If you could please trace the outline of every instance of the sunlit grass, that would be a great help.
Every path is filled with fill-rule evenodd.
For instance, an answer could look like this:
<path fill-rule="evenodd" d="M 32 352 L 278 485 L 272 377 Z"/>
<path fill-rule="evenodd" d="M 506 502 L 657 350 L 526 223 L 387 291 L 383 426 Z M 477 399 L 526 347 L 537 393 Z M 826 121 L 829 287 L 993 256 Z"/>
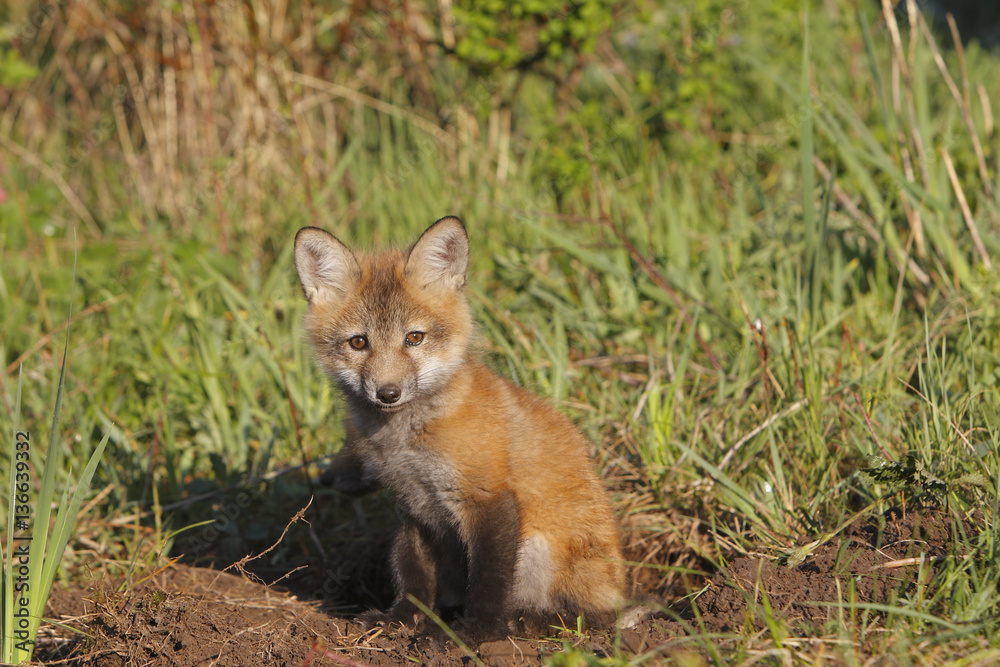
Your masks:
<path fill-rule="evenodd" d="M 97 469 L 111 433 L 110 428 L 91 453 L 84 468 L 77 478 L 63 470 L 64 445 L 59 429 L 67 358 L 69 351 L 69 321 L 67 327 L 46 454 L 43 459 L 31 438 L 32 430 L 21 430 L 22 368 L 18 368 L 17 383 L 8 464 L 9 471 L 6 549 L 0 548 L 0 563 L 3 573 L 0 619 L 0 661 L 13 664 L 31 659 L 39 627 L 44 617 L 49 596 L 57 573 L 61 568 L 66 547 L 74 533 L 83 500 L 90 492 L 90 483 Z M 34 483 L 40 470 L 43 476 L 35 494 Z"/>
<path fill-rule="evenodd" d="M 476 138 L 436 143 L 420 125 L 361 105 L 350 108 L 353 135 L 344 141 L 321 113 L 303 110 L 316 90 L 281 89 L 290 98 L 268 110 L 289 121 L 284 134 L 269 132 L 205 163 L 196 150 L 167 182 L 151 178 L 154 163 L 174 159 L 150 139 L 129 168 L 114 159 L 142 144 L 142 126 L 129 126 L 130 145 L 111 135 L 88 158 L 91 170 L 70 175 L 102 234 L 79 220 L 60 188 L 25 160 L 13 160 L 1 176 L 10 201 L 0 205 L 0 348 L 5 365 L 3 431 L 20 414 L 37 424 L 55 396 L 56 332 L 66 302 L 67 229 L 80 228 L 82 313 L 73 323 L 75 350 L 68 360 L 64 428 L 84 441 L 113 422 L 105 465 L 96 471 L 94 487 L 112 486 L 87 534 L 101 537 L 107 569 L 120 575 L 134 567 L 132 555 L 143 539 L 158 551 L 169 531 L 213 516 L 212 500 L 184 505 L 185 499 L 248 484 L 266 511 L 227 522 L 218 541 L 239 551 L 281 525 L 281 499 L 310 485 L 294 473 L 259 484 L 261 476 L 323 458 L 341 443 L 340 403 L 316 368 L 299 325 L 304 308 L 291 260 L 291 238 L 302 224 L 321 224 L 353 246 L 401 244 L 442 215 L 457 214 L 468 224 L 472 246 L 470 291 L 487 360 L 500 372 L 554 400 L 592 439 L 621 508 L 640 495 L 648 507 L 675 507 L 686 527 L 711 526 L 709 537 L 677 528 L 708 567 L 751 550 L 791 563 L 859 517 L 923 499 L 913 485 L 884 483 L 860 472 L 874 456 L 901 462 L 910 453 L 946 486 L 936 500 L 957 518 L 974 512 L 984 532 L 959 539 L 932 583 L 891 609 L 858 602 L 847 583 L 827 648 L 847 662 L 894 643 L 902 654 L 983 640 L 980 657 L 997 648 L 997 488 L 1000 483 L 1000 280 L 986 259 L 1000 250 L 996 200 L 998 139 L 987 109 L 999 94 L 996 58 L 968 53 L 966 73 L 952 75 L 977 103 L 954 100 L 923 29 L 897 48 L 863 8 L 838 23 L 811 9 L 808 39 L 777 56 L 761 49 L 739 54 L 753 73 L 778 90 L 747 118 L 779 105 L 781 113 L 713 145 L 711 155 L 673 155 L 654 139 L 617 134 L 605 142 L 570 124 L 564 141 L 591 147 L 591 155 L 566 154 L 588 176 L 559 196 L 537 175 L 542 158 L 529 129 L 515 125 L 506 157 L 485 131 Z M 768 609 L 765 635 L 699 639 L 705 656 L 721 664 L 770 650 L 808 662 L 817 657 Z M 388 513 L 381 499 L 350 501 L 326 495 L 328 513 L 352 540 Z M 13 362 L 23 356 L 29 374 L 22 411 L 12 409 Z M 50 163 L 72 148 L 68 130 L 37 150 Z M 296 145 L 327 136 L 329 152 L 299 161 Z M 19 118 L 8 141 L 31 143 L 32 118 Z M 847 44 L 854 54 L 843 69 L 818 66 Z M 160 88 L 150 92 L 152 123 L 166 123 Z M 90 448 L 61 452 L 74 470 L 84 470 Z M 169 211 L 170 191 L 198 214 Z M 959 188 L 972 207 L 971 224 L 959 206 Z M 238 87 L 227 70 L 221 92 Z M 980 474 L 986 485 L 966 485 L 969 474 Z M 875 616 L 892 632 L 871 631 Z M 547 94 L 528 83 L 525 97 Z"/>

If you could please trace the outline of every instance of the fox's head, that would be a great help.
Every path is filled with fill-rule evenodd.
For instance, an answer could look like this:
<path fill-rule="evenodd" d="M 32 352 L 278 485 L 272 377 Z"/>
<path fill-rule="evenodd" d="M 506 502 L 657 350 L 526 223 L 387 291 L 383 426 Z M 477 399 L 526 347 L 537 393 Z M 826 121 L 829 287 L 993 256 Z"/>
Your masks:
<path fill-rule="evenodd" d="M 418 397 L 433 394 L 446 384 L 465 358 L 472 329 L 472 319 L 464 292 L 470 246 L 464 225 L 457 217 L 445 217 L 431 225 L 408 251 L 390 250 L 372 254 L 355 254 L 328 232 L 314 227 L 303 227 L 295 237 L 294 261 L 309 307 L 304 323 L 324 368 L 344 391 L 381 410 L 398 411 Z"/>

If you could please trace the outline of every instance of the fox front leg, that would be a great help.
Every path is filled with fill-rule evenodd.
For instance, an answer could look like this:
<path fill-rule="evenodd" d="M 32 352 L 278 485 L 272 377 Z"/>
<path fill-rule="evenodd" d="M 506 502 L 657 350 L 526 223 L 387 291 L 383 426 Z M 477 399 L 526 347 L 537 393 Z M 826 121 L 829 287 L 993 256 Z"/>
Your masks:
<path fill-rule="evenodd" d="M 321 474 L 320 479 L 321 484 L 351 497 L 359 497 L 378 490 L 382 487 L 375 474 L 366 468 L 363 458 L 349 440 L 335 456 L 325 471 Z"/>
<path fill-rule="evenodd" d="M 361 615 L 358 620 L 363 624 L 369 627 L 379 624 L 397 623 L 410 626 L 418 626 L 423 614 L 409 599 L 410 594 L 429 608 L 434 608 L 438 584 L 438 575 L 432 541 L 426 530 L 409 516 L 404 516 L 393 543 L 391 557 L 391 565 L 396 598 L 391 607 L 384 613 L 373 610 Z"/>
<path fill-rule="evenodd" d="M 520 534 L 520 521 L 517 503 L 512 492 L 506 491 L 472 505 L 468 533 L 469 566 L 465 610 L 467 630 L 465 634 L 474 642 L 497 640 L 507 636 L 512 615 L 511 603 Z"/>

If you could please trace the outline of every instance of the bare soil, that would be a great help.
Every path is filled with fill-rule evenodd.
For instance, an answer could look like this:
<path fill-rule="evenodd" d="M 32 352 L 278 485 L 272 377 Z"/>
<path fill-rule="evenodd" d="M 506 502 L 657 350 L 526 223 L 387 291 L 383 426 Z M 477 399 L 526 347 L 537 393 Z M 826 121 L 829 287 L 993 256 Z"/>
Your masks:
<path fill-rule="evenodd" d="M 409 665 L 472 665 L 472 659 L 454 643 L 405 630 L 378 629 L 366 632 L 351 620 L 354 615 L 330 610 L 319 600 L 308 600 L 306 591 L 291 592 L 287 585 L 294 577 L 270 586 L 215 569 L 177 564 L 120 593 L 107 584 L 97 584 L 89 590 L 55 590 L 50 603 L 49 616 L 84 631 L 84 637 L 51 626 L 41 633 L 36 659 L 74 665 L 122 666 L 129 665 Z M 835 603 L 848 601 L 890 604 L 915 590 L 922 557 L 925 583 L 930 579 L 935 558 L 947 556 L 955 524 L 939 512 L 904 514 L 896 511 L 858 521 L 829 541 L 814 547 L 799 564 L 789 567 L 763 557 L 740 556 L 707 578 L 688 578 L 683 585 L 664 586 L 667 577 L 654 575 L 662 570 L 642 568 L 633 573 L 635 598 L 660 599 L 664 612 L 620 633 L 608 628 L 552 630 L 548 637 L 523 637 L 479 645 L 476 655 L 488 665 L 539 665 L 548 655 L 574 645 L 602 655 L 699 651 L 690 637 L 705 633 L 734 636 L 765 629 L 769 612 L 784 622 L 786 628 L 798 636 L 822 636 L 825 625 L 840 613 Z M 642 533 L 633 526 L 629 557 L 653 563 L 681 560 L 663 531 Z M 686 593 L 704 588 L 696 598 Z M 971 524 L 959 529 L 976 531 Z"/>

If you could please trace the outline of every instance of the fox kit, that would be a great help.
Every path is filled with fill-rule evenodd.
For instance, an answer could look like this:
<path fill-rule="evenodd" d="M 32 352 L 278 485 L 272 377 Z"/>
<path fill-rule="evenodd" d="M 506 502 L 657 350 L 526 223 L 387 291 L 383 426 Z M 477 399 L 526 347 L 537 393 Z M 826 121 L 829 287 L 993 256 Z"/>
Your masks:
<path fill-rule="evenodd" d="M 354 495 L 387 486 L 397 497 L 401 522 L 390 555 L 396 599 L 386 613 L 368 612 L 362 622 L 420 623 L 421 615 L 408 594 L 432 608 L 464 607 L 466 635 L 474 641 L 504 637 L 517 617 L 544 618 L 553 614 L 612 613 L 621 608 L 623 569 L 616 523 L 601 483 L 593 469 L 584 438 L 565 417 L 532 394 L 499 377 L 475 360 L 469 346 L 474 324 L 464 291 L 470 244 L 461 220 L 448 216 L 431 225 L 408 251 L 391 250 L 374 254 L 355 254 L 326 231 L 311 227 L 300 229 L 295 240 L 295 263 L 309 307 L 304 324 L 322 366 L 345 394 L 347 441 L 323 481 Z"/>

